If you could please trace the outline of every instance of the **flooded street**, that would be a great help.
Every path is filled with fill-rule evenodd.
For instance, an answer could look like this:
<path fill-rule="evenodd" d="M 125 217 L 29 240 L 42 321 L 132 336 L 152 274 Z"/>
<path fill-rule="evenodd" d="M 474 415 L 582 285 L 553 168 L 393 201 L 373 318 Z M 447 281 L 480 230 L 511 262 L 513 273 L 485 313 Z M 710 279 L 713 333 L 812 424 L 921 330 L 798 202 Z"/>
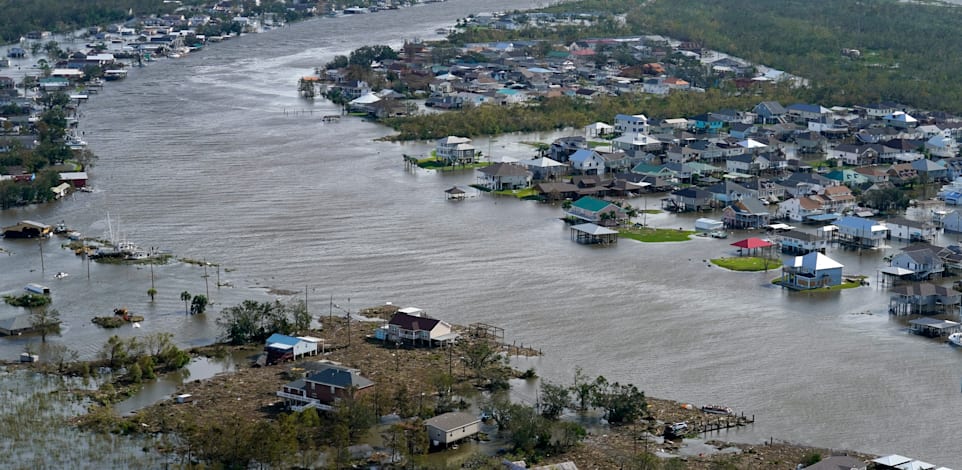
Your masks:
<path fill-rule="evenodd" d="M 338 19 L 319 19 L 222 43 L 202 52 L 132 70 L 127 80 L 111 84 L 82 108 L 84 137 L 99 158 L 91 171 L 94 194 L 79 193 L 53 205 L 0 212 L 0 226 L 28 219 L 54 224 L 61 220 L 86 235 L 102 236 L 108 215 L 127 239 L 139 245 L 170 250 L 177 256 L 221 264 L 220 276 L 236 287 L 218 289 L 200 266 L 178 263 L 155 267 L 156 302 L 146 296 L 152 278 L 148 267 L 92 264 L 88 281 L 85 264 L 55 238 L 43 242 L 43 274 L 38 241 L 1 240 L 0 292 L 19 292 L 28 281 L 48 284 L 67 324 L 61 341 L 91 358 L 110 334 L 137 335 L 170 330 L 181 345 L 201 345 L 217 339 L 216 312 L 243 299 L 270 300 L 269 287 L 306 292 L 311 313 L 327 313 L 329 298 L 353 310 L 386 302 L 416 306 L 453 323 L 485 322 L 507 329 L 507 339 L 542 349 L 545 357 L 518 361 L 554 382 L 570 382 L 578 365 L 588 374 L 635 384 L 649 395 L 696 403 L 721 403 L 757 417 L 755 426 L 721 435 L 726 439 L 753 442 L 775 438 L 819 446 L 908 455 L 941 465 L 962 467 L 962 456 L 954 439 L 962 425 L 949 410 L 961 406 L 962 352 L 908 333 L 885 313 L 889 294 L 876 285 L 875 272 L 896 247 L 875 251 L 828 253 L 845 265 L 845 274 L 868 274 L 871 286 L 816 295 L 790 292 L 769 284 L 780 273 L 732 273 L 710 265 L 707 259 L 732 255 L 739 234 L 724 240 L 695 237 L 687 243 L 647 244 L 624 240 L 606 249 L 572 244 L 559 207 L 486 195 L 455 203 L 445 200 L 444 189 L 475 182 L 472 172 L 405 171 L 401 154 L 429 154 L 434 142 L 399 144 L 376 141 L 391 130 L 356 118 L 323 124 L 319 117 L 340 111 L 327 101 L 308 102 L 297 97 L 296 80 L 337 55 L 363 45 L 433 37 L 433 31 L 480 9 L 501 10 L 534 6 L 533 2 L 451 0 L 427 6 Z M 506 136 L 474 142 L 487 155 L 521 158 L 535 154 L 523 141 L 547 141 L 564 134 Z M 146 317 L 141 329 L 100 330 L 89 319 L 123 305 Z M 185 290 L 197 295 L 209 291 L 214 304 L 206 315 L 187 317 L 178 295 Z M 694 217 L 648 214 L 648 225 L 692 228 Z M 0 339 L 0 357 L 13 358 L 33 339 Z M 65 280 L 52 279 L 58 270 L 71 273 Z M 657 196 L 646 207 L 660 207 Z"/>

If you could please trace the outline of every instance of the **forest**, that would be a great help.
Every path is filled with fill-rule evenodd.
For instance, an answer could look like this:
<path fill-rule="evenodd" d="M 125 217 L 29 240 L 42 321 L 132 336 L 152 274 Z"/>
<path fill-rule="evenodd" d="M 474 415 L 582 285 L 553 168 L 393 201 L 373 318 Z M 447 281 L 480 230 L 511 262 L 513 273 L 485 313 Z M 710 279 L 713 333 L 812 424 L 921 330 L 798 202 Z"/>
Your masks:
<path fill-rule="evenodd" d="M 901 102 L 921 108 L 954 112 L 962 112 L 962 86 L 956 78 L 962 73 L 962 62 L 950 59 L 962 54 L 962 36 L 958 35 L 958 25 L 962 23 L 962 9 L 943 5 L 882 0 L 868 2 L 855 0 L 779 0 L 775 9 L 771 0 L 675 0 L 669 1 L 660 0 L 630 11 L 626 20 L 631 31 L 653 33 L 696 42 L 706 48 L 723 51 L 756 63 L 763 64 L 811 79 L 813 100 L 831 105 L 847 105 L 885 101 Z M 860 53 L 855 58 L 842 55 L 842 49 L 856 49 Z"/>
<path fill-rule="evenodd" d="M 0 0 L 0 38 L 0 42 L 5 43 L 16 42 L 29 31 L 51 31 L 58 32 L 74 30 L 91 26 L 126 20 L 134 15 L 158 14 L 170 12 L 179 5 L 160 0 Z"/>

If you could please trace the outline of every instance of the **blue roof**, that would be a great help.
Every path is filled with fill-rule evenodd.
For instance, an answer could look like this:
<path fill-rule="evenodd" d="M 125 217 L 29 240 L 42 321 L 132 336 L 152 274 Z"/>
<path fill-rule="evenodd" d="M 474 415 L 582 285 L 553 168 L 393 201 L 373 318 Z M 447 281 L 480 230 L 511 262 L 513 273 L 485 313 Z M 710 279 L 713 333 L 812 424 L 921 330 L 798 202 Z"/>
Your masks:
<path fill-rule="evenodd" d="M 587 160 L 592 157 L 596 153 L 592 150 L 586 149 L 579 149 L 570 156 L 568 161 L 576 163 L 581 163 Z"/>
<path fill-rule="evenodd" d="M 300 342 L 301 340 L 297 338 L 277 333 L 273 333 L 266 341 L 265 344 L 269 344 L 278 343 L 286 345 L 293 346 Z"/>
<path fill-rule="evenodd" d="M 822 113 L 822 106 L 815 104 L 807 104 L 799 103 L 797 104 L 793 104 L 787 107 L 790 110 L 796 110 L 801 112 L 818 113 Z"/>
<path fill-rule="evenodd" d="M 841 216 L 836 213 L 826 213 L 828 214 L 808 215 L 807 219 L 812 221 L 823 222 L 831 221 L 839 218 Z"/>
<path fill-rule="evenodd" d="M 847 216 L 837 221 L 834 225 L 839 226 L 850 227 L 860 232 L 871 233 L 873 225 L 874 227 L 878 223 L 872 220 L 853 216 Z"/>
<path fill-rule="evenodd" d="M 618 114 L 614 117 L 616 121 L 638 122 L 642 122 L 646 121 L 641 117 L 632 115 Z"/>
<path fill-rule="evenodd" d="M 504 89 L 500 89 L 496 92 L 499 94 L 508 95 L 515 95 L 519 93 L 519 91 L 518 90 L 503 88 Z"/>

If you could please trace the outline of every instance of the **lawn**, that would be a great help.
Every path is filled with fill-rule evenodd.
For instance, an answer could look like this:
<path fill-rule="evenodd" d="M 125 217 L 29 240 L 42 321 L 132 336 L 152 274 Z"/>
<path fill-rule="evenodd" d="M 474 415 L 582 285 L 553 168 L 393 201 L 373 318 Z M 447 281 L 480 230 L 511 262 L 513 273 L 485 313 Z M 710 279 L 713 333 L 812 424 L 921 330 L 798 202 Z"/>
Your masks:
<path fill-rule="evenodd" d="M 640 227 L 634 228 L 623 228 L 619 230 L 620 237 L 627 238 L 643 242 L 655 243 L 656 242 L 677 242 L 689 240 L 689 236 L 696 232 L 690 231 L 674 229 L 667 229 Z"/>
<path fill-rule="evenodd" d="M 835 291 L 860 287 L 861 285 L 860 279 L 844 279 L 841 285 L 805 290 L 801 292 L 820 292 Z M 781 277 L 779 277 L 772 280 L 772 284 L 780 285 Z"/>
<path fill-rule="evenodd" d="M 746 257 L 722 258 L 711 259 L 712 263 L 720 267 L 734 271 L 763 271 L 775 269 L 779 269 L 782 265 L 781 260 L 777 259 L 744 256 Z"/>
<path fill-rule="evenodd" d="M 418 167 L 425 169 L 429 169 L 443 171 L 453 171 L 471 169 L 480 168 L 488 166 L 492 163 L 488 162 L 480 162 L 464 165 L 444 165 L 446 163 L 433 157 L 428 157 L 430 158 L 420 159 L 417 163 Z"/>
<path fill-rule="evenodd" d="M 534 197 L 538 195 L 537 191 L 533 188 L 524 188 L 526 189 L 513 190 L 509 190 L 493 191 L 494 194 L 513 196 L 522 199 Z"/>

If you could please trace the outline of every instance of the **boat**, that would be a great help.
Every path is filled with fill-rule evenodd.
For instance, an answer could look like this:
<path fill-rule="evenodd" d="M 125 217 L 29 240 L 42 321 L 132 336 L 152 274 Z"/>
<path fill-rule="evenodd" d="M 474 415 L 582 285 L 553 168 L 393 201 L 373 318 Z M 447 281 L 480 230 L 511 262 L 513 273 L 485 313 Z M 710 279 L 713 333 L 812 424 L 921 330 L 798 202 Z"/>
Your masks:
<path fill-rule="evenodd" d="M 72 150 L 82 150 L 87 147 L 87 142 L 83 140 L 78 136 L 70 134 L 65 140 L 65 145 Z"/>
<path fill-rule="evenodd" d="M 710 237 L 714 238 L 723 239 L 727 238 L 728 237 L 728 233 L 724 231 L 716 230 L 714 231 L 709 232 Z"/>
<path fill-rule="evenodd" d="M 53 276 L 57 279 L 63 279 L 69 276 L 69 274 L 65 272 L 59 272 Z"/>
<path fill-rule="evenodd" d="M 951 345 L 956 346 L 958 346 L 962 347 L 962 332 L 956 332 L 958 333 L 953 333 L 948 336 L 948 341 Z"/>
<path fill-rule="evenodd" d="M 701 407 L 701 410 L 706 413 L 712 414 L 727 415 L 734 415 L 734 412 L 731 408 L 720 405 L 709 404 Z"/>

